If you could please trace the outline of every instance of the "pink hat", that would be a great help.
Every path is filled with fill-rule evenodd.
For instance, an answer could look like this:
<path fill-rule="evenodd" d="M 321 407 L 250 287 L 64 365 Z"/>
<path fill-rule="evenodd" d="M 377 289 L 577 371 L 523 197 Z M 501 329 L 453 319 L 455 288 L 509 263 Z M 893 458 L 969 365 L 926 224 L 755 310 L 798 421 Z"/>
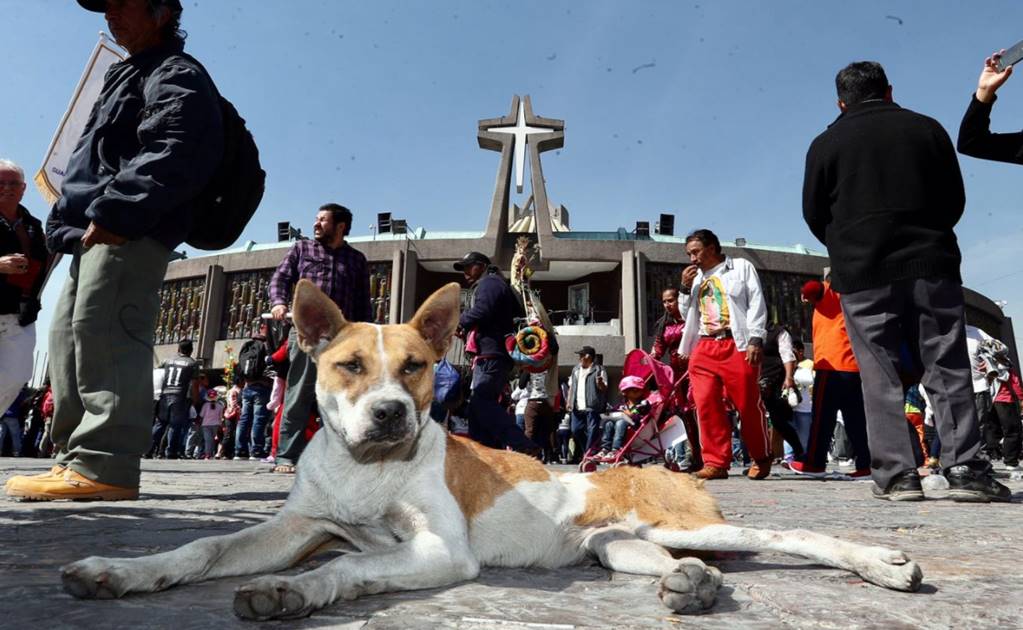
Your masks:
<path fill-rule="evenodd" d="M 218 399 L 218 394 L 217 390 L 211 387 L 212 388 L 207 389 L 206 394 L 206 399 L 212 401 Z"/>
<path fill-rule="evenodd" d="M 645 382 L 641 377 L 635 376 L 624 376 L 619 383 L 619 389 L 622 393 L 629 389 L 645 389 Z"/>

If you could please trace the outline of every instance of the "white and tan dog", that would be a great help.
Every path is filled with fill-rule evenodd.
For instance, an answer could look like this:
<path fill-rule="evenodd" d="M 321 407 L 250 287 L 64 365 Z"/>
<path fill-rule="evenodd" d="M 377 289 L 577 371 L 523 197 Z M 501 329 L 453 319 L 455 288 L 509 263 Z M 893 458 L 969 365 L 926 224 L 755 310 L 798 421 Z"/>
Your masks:
<path fill-rule="evenodd" d="M 477 577 L 481 566 L 560 567 L 595 559 L 610 570 L 661 577 L 659 595 L 664 604 L 676 612 L 695 612 L 710 607 L 721 584 L 721 572 L 694 558 L 675 559 L 669 550 L 772 551 L 802 556 L 820 564 L 848 570 L 875 584 L 898 590 L 915 591 L 923 578 L 920 568 L 900 551 L 849 543 L 807 531 L 763 531 L 726 525 L 716 502 L 698 480 L 660 468 L 619 468 L 593 474 L 555 473 L 525 455 L 493 450 L 450 436 L 427 416 L 432 394 L 432 364 L 444 354 L 458 319 L 459 286 L 451 283 L 430 297 L 408 325 L 383 326 L 347 322 L 334 304 L 306 280 L 296 287 L 293 311 L 301 345 L 318 362 L 317 398 L 325 424 L 305 450 L 293 490 L 281 511 L 266 522 L 230 535 L 203 538 L 172 551 L 134 559 L 88 558 L 62 568 L 64 589 L 81 598 L 110 598 L 219 577 L 270 573 L 291 567 L 326 546 L 339 547 L 344 553 L 316 569 L 293 576 L 265 575 L 238 587 L 233 608 L 240 618 L 263 619 L 304 616 L 335 601 L 389 591 L 438 587 Z"/>

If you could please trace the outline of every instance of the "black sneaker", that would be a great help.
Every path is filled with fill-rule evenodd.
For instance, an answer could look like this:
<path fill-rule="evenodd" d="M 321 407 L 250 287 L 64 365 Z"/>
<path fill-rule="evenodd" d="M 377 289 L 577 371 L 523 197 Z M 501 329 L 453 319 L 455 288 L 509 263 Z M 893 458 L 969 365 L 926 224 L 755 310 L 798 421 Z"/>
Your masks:
<path fill-rule="evenodd" d="M 976 502 L 985 503 L 990 501 L 1003 502 L 1011 501 L 1012 492 L 1008 487 L 996 481 L 990 472 L 977 472 L 965 465 L 953 466 L 945 472 L 949 485 L 949 495 L 952 500 L 958 502 Z"/>
<path fill-rule="evenodd" d="M 916 469 L 910 469 L 896 475 L 890 482 L 886 488 L 882 489 L 875 482 L 872 488 L 872 496 L 877 499 L 892 501 L 924 501 L 924 495 L 919 474 Z"/>

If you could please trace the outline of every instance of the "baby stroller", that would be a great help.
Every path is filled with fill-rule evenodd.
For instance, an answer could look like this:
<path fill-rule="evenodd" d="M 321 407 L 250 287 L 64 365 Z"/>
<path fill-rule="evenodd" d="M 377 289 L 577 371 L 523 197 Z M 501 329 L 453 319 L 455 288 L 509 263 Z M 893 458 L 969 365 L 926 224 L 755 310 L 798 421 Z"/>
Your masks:
<path fill-rule="evenodd" d="M 665 450 L 678 441 L 686 438 L 686 431 L 678 414 L 687 409 L 688 402 L 680 393 L 682 383 L 689 377 L 685 372 L 676 383 L 671 367 L 659 361 L 641 349 L 634 349 L 626 357 L 623 368 L 623 377 L 633 376 L 638 377 L 646 383 L 649 393 L 646 399 L 650 406 L 649 412 L 634 425 L 628 429 L 623 447 L 609 455 L 600 457 L 596 446 L 586 452 L 580 464 L 581 472 L 593 472 L 601 463 L 613 467 L 623 465 L 640 465 L 646 462 L 658 460 L 664 461 Z"/>

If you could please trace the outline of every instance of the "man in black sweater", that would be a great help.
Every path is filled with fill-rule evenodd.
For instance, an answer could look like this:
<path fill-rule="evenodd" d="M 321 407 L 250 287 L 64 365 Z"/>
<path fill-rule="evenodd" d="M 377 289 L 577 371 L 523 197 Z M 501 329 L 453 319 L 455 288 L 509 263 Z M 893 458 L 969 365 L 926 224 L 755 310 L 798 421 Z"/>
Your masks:
<path fill-rule="evenodd" d="M 1023 164 L 1023 132 L 1009 133 L 990 133 L 990 114 L 996 98 L 996 92 L 1012 74 L 1013 69 L 1010 65 L 1003 71 L 998 71 L 998 62 L 1004 50 L 985 58 L 984 67 L 978 81 L 978 86 L 965 114 L 960 127 L 957 146 L 960 153 L 977 158 L 1019 164 Z"/>
<path fill-rule="evenodd" d="M 961 502 L 1009 501 L 1010 490 L 993 479 L 989 462 L 982 460 L 964 326 L 964 302 L 959 271 L 961 256 L 953 229 L 964 211 L 965 195 L 955 152 L 947 133 L 934 119 L 903 109 L 892 101 L 892 89 L 881 65 L 874 62 L 856 62 L 839 71 L 836 79 L 840 117 L 809 146 L 803 192 L 803 215 L 813 234 L 827 246 L 831 260 L 833 288 L 839 293 L 854 353 L 861 369 L 875 497 L 887 500 L 923 500 L 912 444 L 917 437 L 904 417 L 904 390 L 899 375 L 899 351 L 906 347 L 915 364 L 922 367 L 922 382 L 931 399 L 952 499 Z"/>

